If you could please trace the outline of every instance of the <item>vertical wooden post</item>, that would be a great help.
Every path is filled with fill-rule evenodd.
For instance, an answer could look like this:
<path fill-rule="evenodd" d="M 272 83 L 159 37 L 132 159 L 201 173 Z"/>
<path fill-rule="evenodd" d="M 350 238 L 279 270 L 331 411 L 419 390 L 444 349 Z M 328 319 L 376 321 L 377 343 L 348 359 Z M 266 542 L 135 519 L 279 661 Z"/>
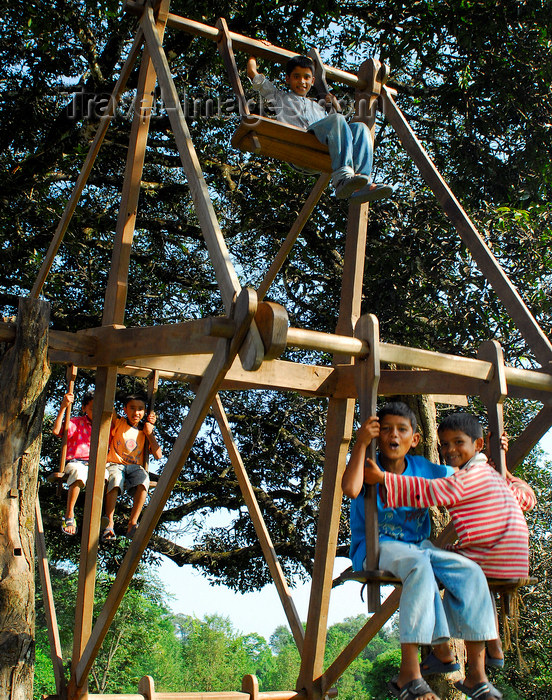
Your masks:
<path fill-rule="evenodd" d="M 325 461 L 310 599 L 298 687 L 305 688 L 308 698 L 319 697 L 325 648 L 329 602 L 340 518 L 342 495 L 341 480 L 345 467 L 352 430 L 355 404 L 354 399 L 330 399 L 327 416 Z M 360 313 L 365 254 L 368 211 L 368 204 L 359 206 L 349 205 L 349 212 L 339 317 L 336 329 L 337 334 L 352 336 Z M 333 364 L 352 363 L 351 356 L 344 357 L 335 355 Z"/>
<path fill-rule="evenodd" d="M 65 469 L 65 464 L 67 452 L 68 432 L 71 416 L 71 405 L 69 405 L 66 410 L 64 418 L 64 422 L 60 460 L 58 473 L 64 473 Z M 67 393 L 74 393 L 74 390 L 77 373 L 78 368 L 74 365 L 68 365 L 66 375 L 67 383 Z"/>
<path fill-rule="evenodd" d="M 45 388 L 50 372 L 48 360 L 48 340 L 49 306 L 45 301 L 28 298 L 20 299 L 15 342 L 0 358 L 0 569 L 1 573 L 0 586 L 0 697 L 15 700 L 27 700 L 33 697 L 35 598 L 34 575 L 34 524 L 42 425 L 45 402 Z"/>
<path fill-rule="evenodd" d="M 493 374 L 489 381 L 480 383 L 480 396 L 487 409 L 488 417 L 488 426 L 490 433 L 490 453 L 496 469 L 502 476 L 506 476 L 506 452 L 501 448 L 500 441 L 501 437 L 504 432 L 503 405 L 504 399 L 507 394 L 507 386 L 502 348 L 497 341 L 491 340 L 481 344 L 478 353 L 478 359 L 489 361 L 493 364 Z"/>
<path fill-rule="evenodd" d="M 370 347 L 370 354 L 367 358 L 357 359 L 356 363 L 359 367 L 356 378 L 361 423 L 377 413 L 377 392 L 380 374 L 379 339 L 379 324 L 375 315 L 369 314 L 361 317 L 356 325 L 355 336 L 367 341 Z M 377 570 L 379 561 L 379 536 L 377 502 L 377 487 L 365 484 L 365 496 L 366 570 Z M 369 612 L 377 612 L 381 606 L 379 583 L 368 583 L 367 588 L 367 603 Z M 374 460 L 376 459 L 376 441 L 372 440 L 367 456 Z"/>
<path fill-rule="evenodd" d="M 89 476 L 86 493 L 81 545 L 72 663 L 72 676 L 91 635 L 98 543 L 104 487 L 104 477 L 116 385 L 117 367 L 97 369 L 89 467 Z M 106 292 L 102 325 L 123 324 L 126 303 L 131 246 L 134 234 L 143 167 L 150 121 L 156 74 L 146 45 L 140 67 L 134 112 L 110 272 Z M 87 684 L 85 679 L 76 686 L 72 679 L 68 689 L 70 700 L 87 697 Z M 168 11 L 169 0 L 162 0 L 155 28 L 163 34 Z"/>

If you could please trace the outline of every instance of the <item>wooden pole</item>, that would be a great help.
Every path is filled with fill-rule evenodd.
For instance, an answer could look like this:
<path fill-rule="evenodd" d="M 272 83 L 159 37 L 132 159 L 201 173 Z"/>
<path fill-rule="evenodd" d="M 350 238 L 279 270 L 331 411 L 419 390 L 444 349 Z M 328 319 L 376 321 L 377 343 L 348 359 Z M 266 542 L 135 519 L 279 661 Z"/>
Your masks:
<path fill-rule="evenodd" d="M 508 393 L 502 348 L 497 341 L 491 340 L 482 344 L 478 352 L 478 358 L 490 361 L 493 365 L 493 373 L 489 381 L 481 383 L 480 396 L 487 409 L 488 419 L 488 426 L 490 434 L 490 454 L 496 469 L 502 476 L 506 477 L 506 452 L 501 446 L 501 437 L 504 431 L 503 402 Z"/>
<path fill-rule="evenodd" d="M 64 473 L 67 453 L 68 432 L 71 418 L 71 403 L 67 408 L 65 412 L 63 430 L 61 452 L 58 473 Z M 74 394 L 74 389 L 78 368 L 72 364 L 68 366 L 66 375 L 67 385 L 67 393 Z"/>
<path fill-rule="evenodd" d="M 388 89 L 383 86 L 384 114 L 395 130 L 401 142 L 416 165 L 425 181 L 432 190 L 480 269 L 493 288 L 541 364 L 546 367 L 552 359 L 552 345 L 536 321 L 487 245 L 436 168 L 393 99 Z"/>
<path fill-rule="evenodd" d="M 183 167 L 186 174 L 194 206 L 209 253 L 226 312 L 229 312 L 235 296 L 240 293 L 241 287 L 217 219 L 199 161 L 194 147 L 162 44 L 161 38 L 155 28 L 152 7 L 146 7 L 141 18 L 141 24 L 152 59 L 156 70 L 162 97 L 165 104 Z M 248 341 L 240 351 L 240 357 L 245 368 L 251 370 L 257 369 L 263 361 L 263 344 L 254 323 L 248 335 Z"/>
<path fill-rule="evenodd" d="M 90 148 L 86 159 L 78 178 L 74 189 L 61 218 L 36 280 L 31 291 L 30 296 L 36 299 L 40 294 L 59 248 L 85 186 L 116 108 L 119 100 L 128 80 L 143 41 L 142 31 L 138 31 L 132 47 L 122 69 L 118 80 L 115 86 L 106 109 L 100 119 L 100 124 Z"/>
<path fill-rule="evenodd" d="M 220 340 L 203 379 L 160 477 L 153 495 L 143 514 L 137 531 L 131 542 L 105 603 L 96 621 L 83 653 L 79 655 L 79 661 L 74 667 L 69 687 L 71 700 L 78 697 L 86 681 L 88 674 L 120 603 L 161 514 L 164 506 L 183 466 L 191 450 L 195 439 L 226 373 L 236 356 L 246 336 L 256 311 L 256 296 L 252 290 L 244 288 L 236 301 L 234 308 L 234 316 L 236 323 L 236 333 L 230 341 Z"/>
<path fill-rule="evenodd" d="M 35 600 L 34 568 L 35 554 L 34 525 L 42 425 L 46 395 L 46 385 L 50 372 L 48 353 L 49 304 L 38 299 L 20 299 L 14 344 L 0 356 L 0 572 L 0 632 L 2 641 L 0 647 L 0 697 L 12 700 L 28 700 L 33 697 Z"/>
<path fill-rule="evenodd" d="M 260 508 L 237 446 L 235 442 L 219 395 L 217 394 L 212 407 L 217 421 L 244 499 L 254 526 L 264 556 L 272 576 L 297 647 L 301 654 L 304 641 L 304 633 L 300 618 L 296 609 L 288 586 L 269 533 L 266 527 Z"/>
<path fill-rule="evenodd" d="M 322 675 L 326 638 L 329 603 L 339 526 L 342 496 L 341 480 L 345 467 L 352 430 L 355 401 L 350 399 L 329 399 L 326 433 L 326 448 L 311 590 L 298 688 L 305 688 L 308 698 L 319 697 L 319 688 L 314 682 Z M 359 206 L 349 205 L 349 213 L 339 316 L 336 332 L 341 335 L 353 336 L 357 320 L 360 316 L 368 215 L 368 204 Z M 352 363 L 351 356 L 334 355 L 333 365 Z"/>
<path fill-rule="evenodd" d="M 379 325 L 376 316 L 369 314 L 361 317 L 356 325 L 355 335 L 366 341 L 370 348 L 370 354 L 366 359 L 356 360 L 360 370 L 356 374 L 359 403 L 360 422 L 362 423 L 377 412 L 377 397 L 380 372 L 379 333 Z M 379 534 L 377 500 L 377 486 L 364 484 L 364 500 L 366 547 L 366 555 L 365 566 L 366 570 L 377 570 L 379 566 Z M 376 612 L 381 608 L 380 593 L 380 587 L 378 583 L 367 583 L 367 600 L 368 612 Z M 376 440 L 372 440 L 366 455 L 375 461 L 376 457 Z"/>
<path fill-rule="evenodd" d="M 61 695 L 65 694 L 66 684 L 64 673 L 63 660 L 52 587 L 49 570 L 46 545 L 39 499 L 37 494 L 35 509 L 35 532 L 37 559 L 43 595 L 43 601 L 48 633 L 50 648 L 50 656 L 52 661 L 57 694 Z"/>

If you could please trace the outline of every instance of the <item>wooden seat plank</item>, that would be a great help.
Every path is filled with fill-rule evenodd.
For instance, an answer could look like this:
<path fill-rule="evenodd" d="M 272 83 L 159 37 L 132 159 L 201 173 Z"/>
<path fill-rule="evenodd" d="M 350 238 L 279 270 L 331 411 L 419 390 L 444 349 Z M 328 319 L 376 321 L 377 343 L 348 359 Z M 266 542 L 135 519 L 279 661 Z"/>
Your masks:
<path fill-rule="evenodd" d="M 376 582 L 383 584 L 401 586 L 401 580 L 388 571 L 382 570 L 372 570 L 354 571 L 351 567 L 341 573 L 332 583 L 332 588 L 340 585 L 348 581 L 356 581 L 362 584 Z M 490 589 L 494 591 L 510 591 L 526 585 L 534 585 L 538 583 L 537 579 L 532 577 L 526 578 L 513 578 L 503 579 L 486 577 Z"/>
<path fill-rule="evenodd" d="M 318 140 L 313 134 L 295 126 L 284 124 L 273 119 L 254 115 L 243 117 L 240 125 L 231 139 L 232 146 L 241 150 L 260 154 L 288 162 L 303 168 L 307 168 L 321 172 L 332 172 L 331 163 L 327 147 Z"/>

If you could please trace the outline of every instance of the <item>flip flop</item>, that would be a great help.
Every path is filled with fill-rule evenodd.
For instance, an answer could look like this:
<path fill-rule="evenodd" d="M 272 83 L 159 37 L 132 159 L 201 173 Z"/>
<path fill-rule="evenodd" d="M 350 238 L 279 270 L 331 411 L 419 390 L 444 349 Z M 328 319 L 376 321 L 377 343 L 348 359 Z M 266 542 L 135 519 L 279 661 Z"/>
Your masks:
<path fill-rule="evenodd" d="M 61 529 L 63 533 L 69 536 L 73 536 L 77 534 L 78 530 L 76 523 L 75 518 L 68 518 L 62 517 L 62 522 Z M 73 527 L 75 528 L 75 532 L 68 532 L 66 528 Z"/>
<path fill-rule="evenodd" d="M 487 670 L 494 669 L 500 669 L 504 668 L 504 658 L 492 657 L 486 651 L 485 658 L 485 667 Z"/>
<path fill-rule="evenodd" d="M 458 662 L 443 662 L 436 657 L 432 650 L 420 664 L 421 674 L 424 676 L 435 674 L 446 674 L 461 670 Z"/>
<path fill-rule="evenodd" d="M 406 683 L 401 689 L 395 680 L 390 681 L 388 684 L 388 689 L 394 696 L 400 700 L 416 700 L 426 694 L 431 693 L 436 697 L 438 697 L 432 690 L 425 680 L 418 678 Z"/>
<path fill-rule="evenodd" d="M 391 186 L 384 184 L 369 184 L 355 192 L 349 198 L 351 203 L 357 204 L 374 201 L 388 197 L 393 193 L 393 189 Z"/>
<path fill-rule="evenodd" d="M 473 698 L 476 700 L 501 700 L 503 696 L 501 692 L 492 685 L 489 681 L 481 682 L 470 688 L 465 685 L 461 680 L 453 684 L 456 689 L 464 693 L 469 698 Z"/>
<path fill-rule="evenodd" d="M 102 532 L 100 536 L 100 541 L 103 543 L 109 543 L 114 541 L 117 539 L 113 529 L 112 527 L 106 527 Z"/>

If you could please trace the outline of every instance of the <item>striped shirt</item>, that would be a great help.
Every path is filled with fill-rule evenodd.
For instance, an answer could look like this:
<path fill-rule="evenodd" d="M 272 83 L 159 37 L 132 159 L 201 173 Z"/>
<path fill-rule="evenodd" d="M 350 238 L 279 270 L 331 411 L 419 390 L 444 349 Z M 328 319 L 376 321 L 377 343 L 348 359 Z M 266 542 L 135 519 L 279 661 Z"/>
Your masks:
<path fill-rule="evenodd" d="M 393 508 L 407 506 L 416 507 L 447 506 L 458 537 L 457 542 L 447 547 L 466 556 L 479 564 L 487 576 L 497 578 L 523 578 L 528 576 L 528 530 L 522 511 L 532 510 L 536 502 L 535 494 L 527 483 L 515 477 L 507 480 L 488 464 L 484 455 L 478 454 L 461 469 L 448 477 L 433 480 L 385 473 L 385 485 L 387 493 L 387 506 Z"/>

